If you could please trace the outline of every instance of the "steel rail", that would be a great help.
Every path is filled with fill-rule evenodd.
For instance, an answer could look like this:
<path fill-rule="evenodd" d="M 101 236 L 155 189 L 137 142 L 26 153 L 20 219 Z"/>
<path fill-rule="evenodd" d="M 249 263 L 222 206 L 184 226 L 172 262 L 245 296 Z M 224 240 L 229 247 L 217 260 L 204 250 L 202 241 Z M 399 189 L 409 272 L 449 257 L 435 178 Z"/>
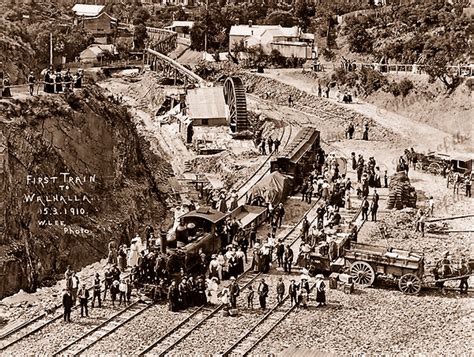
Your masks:
<path fill-rule="evenodd" d="M 196 330 L 203 324 L 215 315 L 220 310 L 225 306 L 221 304 L 213 310 L 195 325 L 176 341 L 170 345 L 163 351 L 159 353 L 159 356 L 163 356 L 174 348 L 179 343 Z M 179 324 L 171 329 L 158 339 L 139 353 L 140 356 L 144 355 L 155 348 L 159 344 L 172 334 L 178 330 L 200 311 L 203 311 L 204 306 L 201 307 L 179 323 Z M 285 241 L 289 236 L 293 234 L 300 225 L 305 217 L 314 210 L 320 199 L 320 197 L 295 225 L 291 229 L 285 236 L 282 241 Z M 241 289 L 244 289 L 262 275 L 262 273 L 258 273 L 242 286 Z M 248 274 L 252 272 L 253 268 L 248 268 L 236 281 L 241 281 L 244 277 L 248 277 Z M 299 238 L 298 235 L 289 245 L 293 245 Z M 315 216 L 311 221 L 312 223 L 317 217 Z M 276 258 L 271 261 L 276 262 Z"/>
<path fill-rule="evenodd" d="M 139 305 L 140 301 L 135 301 L 118 312 L 108 319 L 74 340 L 68 344 L 57 351 L 53 353 L 53 356 L 57 356 L 69 350 L 73 346 L 85 339 L 92 334 L 97 331 L 106 326 L 127 312 L 132 310 L 134 307 Z M 96 344 L 99 341 L 122 326 L 129 321 L 142 313 L 152 306 L 154 304 L 149 304 L 140 309 L 134 314 L 133 314 L 117 325 L 113 327 L 113 329 L 109 330 L 104 334 L 100 336 L 79 350 L 72 354 L 77 355 Z"/>
<path fill-rule="evenodd" d="M 8 348 L 14 345 L 37 332 L 47 326 L 63 317 L 63 313 L 59 313 L 59 314 L 53 317 L 42 324 L 29 331 L 25 334 L 10 342 L 0 348 L 0 351 L 3 351 Z M 37 322 L 42 318 L 49 316 L 46 314 L 43 314 L 25 322 L 4 334 L 1 339 L 3 339 L 21 331 Z M 54 311 L 62 307 L 62 304 L 58 304 L 53 307 Z M 79 305 L 80 304 L 73 306 L 72 310 L 77 309 L 81 306 Z M 94 288 L 93 286 L 87 289 L 92 292 Z M 126 273 L 124 278 L 128 277 L 131 273 Z M 101 290 L 101 294 L 105 291 Z"/>

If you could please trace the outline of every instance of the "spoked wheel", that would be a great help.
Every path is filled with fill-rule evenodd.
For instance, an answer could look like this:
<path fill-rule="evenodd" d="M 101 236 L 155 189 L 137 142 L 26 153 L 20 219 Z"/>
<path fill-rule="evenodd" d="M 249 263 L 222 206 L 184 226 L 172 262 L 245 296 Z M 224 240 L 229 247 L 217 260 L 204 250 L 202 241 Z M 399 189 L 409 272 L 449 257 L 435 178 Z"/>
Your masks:
<path fill-rule="evenodd" d="M 440 175 L 442 171 L 442 170 L 441 166 L 437 163 L 434 162 L 429 164 L 428 169 L 429 172 L 436 175 Z"/>
<path fill-rule="evenodd" d="M 351 264 L 350 272 L 354 282 L 360 285 L 368 286 L 372 285 L 375 279 L 375 274 L 374 270 L 371 265 L 363 261 L 357 261 Z"/>
<path fill-rule="evenodd" d="M 421 281 L 419 277 L 411 273 L 409 273 L 404 275 L 400 278 L 398 283 L 400 291 L 401 291 L 406 294 L 417 294 L 421 289 Z"/>

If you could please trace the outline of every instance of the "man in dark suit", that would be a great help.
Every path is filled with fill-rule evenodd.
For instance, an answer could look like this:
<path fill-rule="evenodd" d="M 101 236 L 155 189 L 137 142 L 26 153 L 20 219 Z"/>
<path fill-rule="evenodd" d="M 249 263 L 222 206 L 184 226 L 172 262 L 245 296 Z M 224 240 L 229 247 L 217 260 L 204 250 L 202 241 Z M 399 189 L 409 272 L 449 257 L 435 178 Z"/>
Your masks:
<path fill-rule="evenodd" d="M 284 271 L 290 273 L 291 275 L 291 267 L 293 262 L 294 254 L 290 246 L 288 244 L 285 249 L 284 256 Z"/>
<path fill-rule="evenodd" d="M 288 292 L 290 296 L 290 303 L 292 307 L 294 303 L 296 306 L 298 303 L 297 297 L 298 293 L 298 288 L 300 287 L 296 284 L 294 279 L 292 279 L 290 284 Z"/>
<path fill-rule="evenodd" d="M 258 287 L 257 293 L 258 291 L 260 305 L 263 311 L 264 310 L 266 309 L 266 299 L 268 295 L 269 289 L 268 285 L 266 284 L 264 279 L 261 279 L 261 281 Z"/>
<path fill-rule="evenodd" d="M 230 299 L 231 307 L 232 309 L 236 309 L 237 299 L 240 293 L 240 289 L 235 279 L 236 278 L 232 276 L 230 279 L 232 282 L 229 288 L 230 292 Z"/>
<path fill-rule="evenodd" d="M 73 300 L 69 290 L 65 289 L 65 291 L 63 297 L 64 318 L 64 321 L 67 322 L 71 322 L 71 312 L 73 305 Z"/>

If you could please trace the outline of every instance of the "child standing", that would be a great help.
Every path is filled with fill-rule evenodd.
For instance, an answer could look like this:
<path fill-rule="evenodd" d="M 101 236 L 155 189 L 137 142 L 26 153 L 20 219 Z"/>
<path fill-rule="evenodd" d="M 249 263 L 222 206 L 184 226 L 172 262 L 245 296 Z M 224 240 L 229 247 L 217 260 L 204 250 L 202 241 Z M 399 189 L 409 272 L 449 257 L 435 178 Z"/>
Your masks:
<path fill-rule="evenodd" d="M 254 291 L 252 286 L 251 284 L 248 288 L 247 297 L 248 307 L 249 309 L 253 309 Z"/>

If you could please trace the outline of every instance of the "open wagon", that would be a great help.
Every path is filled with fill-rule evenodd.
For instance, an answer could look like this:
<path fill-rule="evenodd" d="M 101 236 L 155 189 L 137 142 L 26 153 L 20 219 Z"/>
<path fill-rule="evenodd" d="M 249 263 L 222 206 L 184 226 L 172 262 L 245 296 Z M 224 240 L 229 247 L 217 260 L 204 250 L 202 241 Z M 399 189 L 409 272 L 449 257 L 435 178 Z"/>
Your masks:
<path fill-rule="evenodd" d="M 433 153 L 424 154 L 420 153 L 416 153 L 417 159 L 417 170 L 428 172 L 435 175 L 442 175 L 444 170 L 448 167 L 448 162 L 450 158 L 448 155 L 440 153 Z"/>
<path fill-rule="evenodd" d="M 423 254 L 409 251 L 366 244 L 358 243 L 352 243 L 349 249 L 345 249 L 344 256 L 346 264 L 350 263 L 350 273 L 355 283 L 368 286 L 373 284 L 377 274 L 384 275 L 391 275 L 397 279 L 399 288 L 403 292 L 409 294 L 413 294 L 417 293 L 421 290 L 424 271 L 424 258 Z"/>

